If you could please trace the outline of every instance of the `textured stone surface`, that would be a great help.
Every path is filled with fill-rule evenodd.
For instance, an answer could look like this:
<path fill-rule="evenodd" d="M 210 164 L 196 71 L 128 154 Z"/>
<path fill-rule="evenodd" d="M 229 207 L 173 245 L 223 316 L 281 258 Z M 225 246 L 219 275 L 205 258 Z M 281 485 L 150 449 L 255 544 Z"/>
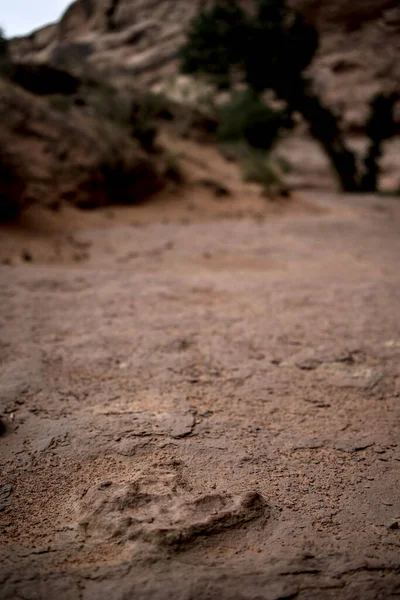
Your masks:
<path fill-rule="evenodd" d="M 400 206 L 396 198 L 340 197 L 307 193 L 307 209 L 296 199 L 278 214 L 249 211 L 234 215 L 243 194 L 232 196 L 229 218 L 192 211 L 177 213 L 173 202 L 159 215 L 151 205 L 118 212 L 108 221 L 75 230 L 74 239 L 91 250 L 82 263 L 40 254 L 24 240 L 35 260 L 0 268 L 0 412 L 7 428 L 0 440 L 0 578 L 2 599 L 97 599 L 277 599 L 288 598 L 341 600 L 395 598 L 400 586 L 399 541 L 399 389 L 400 328 L 399 299 Z M 11 232 L 2 229 L 0 249 L 10 244 Z M 222 209 L 211 193 L 208 201 Z"/>
<path fill-rule="evenodd" d="M 120 0 L 113 3 L 112 17 L 109 11 L 111 4 L 108 0 L 76 0 L 65 13 L 59 24 L 44 29 L 27 38 L 16 40 L 13 45 L 15 55 L 21 59 L 31 59 L 79 69 L 85 61 L 115 76 L 121 71 L 139 83 L 150 85 L 163 83 L 176 72 L 178 49 L 184 39 L 185 32 L 200 3 L 183 0 Z M 293 4 L 311 21 L 316 23 L 321 33 L 321 48 L 312 70 L 320 93 L 344 113 L 345 121 L 359 128 L 365 121 L 368 101 L 377 90 L 400 90 L 400 9 L 396 0 L 358 0 L 354 2 L 339 0 L 324 2 L 313 0 L 293 0 Z M 243 3 L 251 9 L 252 1 Z"/>

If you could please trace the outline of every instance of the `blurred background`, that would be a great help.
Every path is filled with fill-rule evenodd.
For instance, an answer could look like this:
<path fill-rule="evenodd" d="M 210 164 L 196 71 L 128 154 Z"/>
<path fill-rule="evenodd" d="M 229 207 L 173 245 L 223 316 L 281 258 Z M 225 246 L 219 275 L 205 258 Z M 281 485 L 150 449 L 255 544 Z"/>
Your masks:
<path fill-rule="evenodd" d="M 400 597 L 399 543 L 400 303 L 400 5 L 398 0 L 77 0 L 72 2 L 4 0 L 0 12 L 0 313 L 0 465 L 1 599 L 227 600 L 256 599 L 343 600 Z"/>
<path fill-rule="evenodd" d="M 167 190 L 191 184 L 202 192 L 224 188 L 224 166 L 213 174 L 211 186 L 197 185 L 207 175 L 193 172 L 193 144 L 215 149 L 225 161 L 237 163 L 241 198 L 258 184 L 267 196 L 288 196 L 291 190 L 305 188 L 396 193 L 400 187 L 399 165 L 400 7 L 391 0 L 322 3 L 310 0 L 288 2 L 191 2 L 166 0 L 157 4 L 144 0 L 78 0 L 67 7 L 64 2 L 42 2 L 35 6 L 20 0 L 2 10 L 1 109 L 4 118 L 1 134 L 2 174 L 1 209 L 3 221 L 10 220 L 34 203 L 56 210 L 66 203 L 76 207 L 97 207 L 112 204 L 136 204 Z M 278 20 L 272 15 L 277 5 L 285 8 Z M 230 51 L 241 46 L 241 56 Z"/>

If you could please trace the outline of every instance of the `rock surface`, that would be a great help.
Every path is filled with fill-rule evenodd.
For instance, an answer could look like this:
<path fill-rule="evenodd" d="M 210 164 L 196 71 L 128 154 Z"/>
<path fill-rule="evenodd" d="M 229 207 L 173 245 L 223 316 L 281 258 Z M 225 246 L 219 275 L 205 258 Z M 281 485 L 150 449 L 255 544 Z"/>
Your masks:
<path fill-rule="evenodd" d="M 233 193 L 229 210 L 204 187 L 193 188 L 191 196 L 143 206 L 75 215 L 71 206 L 63 210 L 51 253 L 50 232 L 34 228 L 34 236 L 3 227 L 0 237 L 1 257 L 15 245 L 30 252 L 34 261 L 0 265 L 0 413 L 7 428 L 0 438 L 0 598 L 109 600 L 222 599 L 376 600 L 397 598 L 400 589 L 399 522 L 400 317 L 399 300 L 400 204 L 395 198 L 308 194 L 273 210 L 252 187 L 239 194 L 234 164 L 225 164 Z M 85 248 L 88 255 L 77 264 L 69 248 Z M 206 166 L 213 176 L 218 156 L 212 155 Z"/>
<path fill-rule="evenodd" d="M 176 74 L 178 50 L 184 39 L 186 29 L 201 3 L 184 0 L 166 0 L 156 2 L 152 0 L 76 0 L 67 10 L 59 23 L 44 28 L 27 37 L 13 40 L 13 55 L 20 60 L 44 61 L 57 66 L 66 66 L 78 70 L 86 63 L 104 71 L 112 78 L 122 74 L 136 84 L 165 85 L 165 81 Z M 321 32 L 321 48 L 312 70 L 320 93 L 343 113 L 347 123 L 357 128 L 364 125 L 368 102 L 375 91 L 400 89 L 400 8 L 396 0 L 359 0 L 352 2 L 337 0 L 323 3 L 316 0 L 293 0 L 293 4 L 311 21 L 315 23 Z M 243 4 L 251 9 L 252 1 L 247 0 Z"/>

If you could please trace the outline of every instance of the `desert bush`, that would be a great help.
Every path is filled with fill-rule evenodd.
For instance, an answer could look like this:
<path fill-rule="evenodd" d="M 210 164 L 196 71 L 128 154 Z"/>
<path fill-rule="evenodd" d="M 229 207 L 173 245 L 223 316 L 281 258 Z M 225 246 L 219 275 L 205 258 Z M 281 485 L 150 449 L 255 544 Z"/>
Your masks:
<path fill-rule="evenodd" d="M 382 142 L 396 132 L 392 126 L 394 101 L 390 98 L 373 102 L 371 118 L 366 128 L 371 141 L 368 152 L 363 161 L 361 170 L 355 155 L 347 146 L 340 125 L 340 120 L 314 93 L 306 70 L 312 61 L 319 45 L 317 29 L 305 22 L 301 15 L 291 8 L 286 0 L 257 0 L 254 14 L 250 15 L 241 9 L 236 0 L 223 0 L 210 9 L 203 8 L 191 24 L 186 42 L 181 50 L 181 68 L 184 73 L 209 75 L 212 81 L 221 81 L 228 86 L 240 82 L 246 85 L 252 95 L 261 97 L 265 89 L 273 90 L 278 97 L 286 103 L 288 115 L 299 112 L 308 124 L 312 135 L 319 143 L 327 156 L 343 191 L 374 191 L 377 186 Z M 254 124 L 248 130 L 247 139 L 259 147 L 265 136 L 265 147 L 270 143 L 271 123 L 256 112 Z M 237 128 L 243 127 L 243 120 L 239 114 Z M 378 130 L 385 131 L 385 137 Z"/>
<path fill-rule="evenodd" d="M 243 157 L 242 168 L 244 181 L 260 184 L 266 196 L 276 195 L 277 196 L 284 196 L 288 195 L 288 188 L 283 180 L 281 171 L 278 162 L 273 160 L 270 152 L 261 151 L 250 148 L 248 148 Z"/>
<path fill-rule="evenodd" d="M 160 110 L 161 110 L 158 98 L 154 94 L 148 93 L 137 99 L 132 102 L 130 116 L 129 118 L 130 122 L 131 135 L 138 140 L 142 147 L 147 152 L 153 152 L 155 149 L 155 145 L 158 129 L 156 120 Z"/>
<path fill-rule="evenodd" d="M 162 187 L 162 183 L 160 178 L 153 166 L 147 160 L 135 158 L 132 162 L 126 157 L 114 160 L 105 160 L 99 167 L 101 177 L 104 182 L 104 188 L 106 193 L 108 204 L 136 204 L 148 199 L 152 195 Z"/>
<path fill-rule="evenodd" d="M 178 154 L 169 150 L 165 150 L 163 156 L 163 161 L 164 165 L 163 172 L 165 178 L 170 181 L 177 184 L 182 184 L 185 180 L 185 176 L 182 168 L 180 163 Z"/>
<path fill-rule="evenodd" d="M 157 119 L 162 111 L 162 100 L 155 95 L 150 93 L 140 95 L 131 93 L 127 91 L 119 91 L 105 82 L 91 79 L 83 84 L 79 92 L 79 97 L 95 116 L 116 125 L 131 137 L 135 138 L 146 152 L 154 152 L 158 130 Z"/>
<path fill-rule="evenodd" d="M 112 124 L 99 122 L 97 126 L 100 150 L 98 158 L 84 178 L 83 188 L 90 192 L 84 201 L 85 206 L 90 207 L 92 202 L 94 206 L 114 204 L 135 204 L 145 201 L 163 187 L 164 181 L 155 160 L 149 157 L 139 149 L 138 145 Z M 82 194 L 83 199 L 86 194 Z"/>
<path fill-rule="evenodd" d="M 217 134 L 219 141 L 223 143 L 234 142 L 245 140 L 251 147 L 266 150 L 271 149 L 278 139 L 281 132 L 292 127 L 292 122 L 287 113 L 273 108 L 264 103 L 259 97 L 250 90 L 246 90 L 233 95 L 230 101 L 219 107 L 218 112 L 218 119 L 219 123 Z"/>
<path fill-rule="evenodd" d="M 110 205 L 126 205 L 144 202 L 163 187 L 164 182 L 152 163 L 144 157 L 114 152 L 108 150 L 103 153 L 91 168 L 86 168 L 82 174 L 76 180 L 71 192 L 67 190 L 62 196 L 80 208 L 89 209 Z"/>
<path fill-rule="evenodd" d="M 201 73 L 213 76 L 220 88 L 230 87 L 232 78 L 232 66 L 242 63 L 242 49 L 248 35 L 246 14 L 236 2 L 225 1 L 214 5 L 210 11 L 201 11 L 193 21 L 188 41 L 180 50 L 181 66 L 184 73 Z"/>
<path fill-rule="evenodd" d="M 219 107 L 218 112 L 219 126 L 217 132 L 218 140 L 225 150 L 227 149 L 238 157 L 242 167 L 244 181 L 249 181 L 260 184 L 268 196 L 273 191 L 278 194 L 285 193 L 287 188 L 283 181 L 284 171 L 277 160 L 272 160 L 271 153 L 277 142 L 285 132 L 292 128 L 293 123 L 286 111 L 273 108 L 267 105 L 258 95 L 249 89 L 233 94 L 230 101 Z"/>
<path fill-rule="evenodd" d="M 382 148 L 384 141 L 389 139 L 395 135 L 397 129 L 397 125 L 394 119 L 394 107 L 398 98 L 397 94 L 393 93 L 388 95 L 378 94 L 373 98 L 370 104 L 370 113 L 366 128 L 366 132 L 370 140 L 368 149 L 364 159 L 363 165 L 364 171 L 361 178 L 361 189 L 365 192 L 375 192 L 378 186 L 379 168 L 379 161 L 382 155 Z"/>

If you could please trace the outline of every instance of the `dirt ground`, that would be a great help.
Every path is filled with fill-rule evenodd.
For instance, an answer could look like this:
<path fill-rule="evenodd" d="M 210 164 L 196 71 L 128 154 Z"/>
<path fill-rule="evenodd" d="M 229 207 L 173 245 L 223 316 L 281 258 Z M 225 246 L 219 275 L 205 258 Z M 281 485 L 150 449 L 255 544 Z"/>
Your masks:
<path fill-rule="evenodd" d="M 183 199 L 175 192 L 148 206 L 83 213 L 65 207 L 59 215 L 32 210 L 17 227 L 4 227 L 0 234 L 0 365 L 1 371 L 0 410 L 4 429 L 0 438 L 0 599 L 49 600 L 185 600 L 392 599 L 400 597 L 400 269 L 400 201 L 389 197 L 341 197 L 329 192 L 303 192 L 284 205 L 269 204 L 250 186 L 244 199 L 237 188 L 233 197 L 214 198 L 206 186 L 194 183 Z M 234 166 L 227 163 L 225 183 L 230 182 Z"/>

